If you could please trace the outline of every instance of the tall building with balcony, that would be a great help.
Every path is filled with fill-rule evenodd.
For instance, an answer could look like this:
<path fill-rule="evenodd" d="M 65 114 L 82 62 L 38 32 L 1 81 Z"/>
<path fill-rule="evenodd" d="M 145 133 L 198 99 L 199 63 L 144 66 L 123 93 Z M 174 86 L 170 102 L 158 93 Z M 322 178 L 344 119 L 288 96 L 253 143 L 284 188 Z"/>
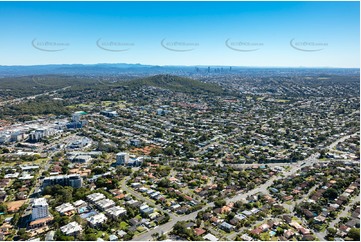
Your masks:
<path fill-rule="evenodd" d="M 65 175 L 53 176 L 44 178 L 42 186 L 43 188 L 50 185 L 55 185 L 70 186 L 74 188 L 78 188 L 82 187 L 82 179 L 80 175 L 78 174 L 74 174 L 72 175 Z"/>
<path fill-rule="evenodd" d="M 129 154 L 125 152 L 119 152 L 121 153 L 117 153 L 116 156 L 116 165 L 127 165 L 127 164 L 129 161 Z"/>
<path fill-rule="evenodd" d="M 38 199 L 34 199 L 32 206 L 32 217 L 31 215 L 32 220 L 36 220 L 41 218 L 45 218 L 49 217 L 49 209 L 48 204 L 45 198 L 36 198 Z"/>

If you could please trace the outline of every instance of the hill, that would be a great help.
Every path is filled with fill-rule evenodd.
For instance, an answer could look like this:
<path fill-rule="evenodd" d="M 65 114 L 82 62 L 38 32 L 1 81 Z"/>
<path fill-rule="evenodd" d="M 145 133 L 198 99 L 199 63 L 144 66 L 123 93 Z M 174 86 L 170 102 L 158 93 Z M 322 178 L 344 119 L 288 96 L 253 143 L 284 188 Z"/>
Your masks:
<path fill-rule="evenodd" d="M 138 88 L 142 86 L 150 86 L 157 87 L 174 91 L 179 92 L 199 94 L 210 94 L 210 93 L 218 95 L 227 94 L 219 85 L 211 83 L 207 83 L 192 79 L 178 76 L 168 75 L 157 75 L 149 77 L 137 79 L 126 82 L 122 84 L 131 88 Z"/>

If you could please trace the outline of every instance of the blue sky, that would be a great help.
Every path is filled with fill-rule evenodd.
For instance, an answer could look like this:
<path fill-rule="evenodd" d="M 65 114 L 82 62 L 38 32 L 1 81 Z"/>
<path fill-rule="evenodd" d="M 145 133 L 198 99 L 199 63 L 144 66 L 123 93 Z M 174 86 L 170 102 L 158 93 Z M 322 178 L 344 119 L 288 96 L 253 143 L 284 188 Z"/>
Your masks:
<path fill-rule="evenodd" d="M 72 64 L 77 63 L 85 64 L 106 63 L 135 63 L 161 65 L 211 65 L 297 67 L 360 67 L 360 29 L 359 2 L 0 2 L 0 27 L 1 31 L 0 46 L 0 65 Z"/>

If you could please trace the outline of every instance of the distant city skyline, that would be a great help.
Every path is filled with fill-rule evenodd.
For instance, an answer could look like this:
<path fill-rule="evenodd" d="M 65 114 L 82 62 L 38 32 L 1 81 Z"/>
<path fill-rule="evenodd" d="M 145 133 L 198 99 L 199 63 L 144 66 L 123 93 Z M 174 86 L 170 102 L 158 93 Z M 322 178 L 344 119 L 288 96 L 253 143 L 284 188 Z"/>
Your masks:
<path fill-rule="evenodd" d="M 360 2 L 354 2 L 0 2 L 0 20 L 3 35 L 0 41 L 1 65 L 89 64 L 108 63 L 126 63 L 167 66 L 229 66 L 252 67 L 305 67 L 360 68 Z"/>

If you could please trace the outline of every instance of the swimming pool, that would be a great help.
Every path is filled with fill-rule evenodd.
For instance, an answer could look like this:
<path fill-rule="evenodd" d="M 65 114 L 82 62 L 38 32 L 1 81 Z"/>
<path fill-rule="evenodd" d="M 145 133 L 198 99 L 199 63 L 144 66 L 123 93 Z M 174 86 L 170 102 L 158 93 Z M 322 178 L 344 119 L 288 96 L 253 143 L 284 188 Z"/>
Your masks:
<path fill-rule="evenodd" d="M 88 218 L 92 216 L 97 214 L 97 212 L 95 211 L 91 211 L 91 212 L 80 215 L 80 217 L 86 219 L 84 218 Z"/>

